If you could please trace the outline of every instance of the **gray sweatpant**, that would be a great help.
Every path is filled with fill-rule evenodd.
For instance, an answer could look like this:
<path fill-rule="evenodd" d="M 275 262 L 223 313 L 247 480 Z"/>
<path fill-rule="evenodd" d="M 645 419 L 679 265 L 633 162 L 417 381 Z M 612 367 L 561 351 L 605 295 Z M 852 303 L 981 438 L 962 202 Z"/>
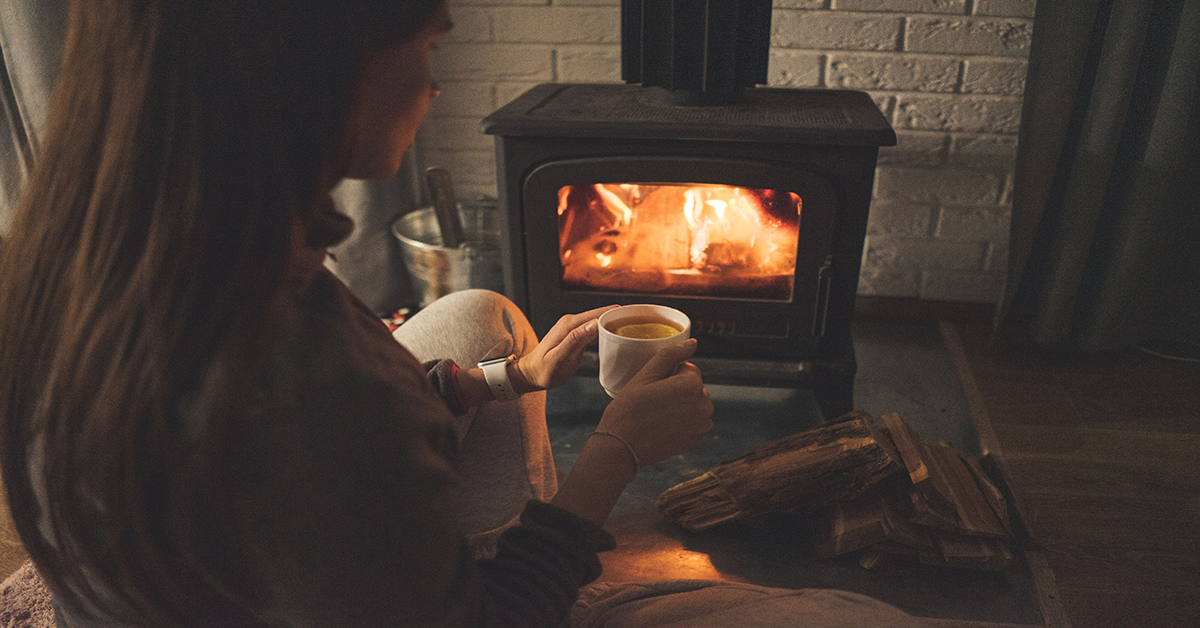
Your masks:
<path fill-rule="evenodd" d="M 494 555 L 496 539 L 503 530 L 515 524 L 527 500 L 534 499 L 549 501 L 557 490 L 557 479 L 545 419 L 545 392 L 525 394 L 517 400 L 503 403 L 492 401 L 472 409 L 457 421 L 460 449 L 459 471 L 461 482 L 456 509 L 460 529 L 466 534 L 477 557 Z M 481 360 L 513 354 L 521 356 L 536 348 L 538 338 L 523 313 L 503 295 L 484 290 L 465 290 L 444 296 L 423 309 L 395 331 L 393 336 L 421 361 L 450 358 L 463 368 L 470 368 Z"/>

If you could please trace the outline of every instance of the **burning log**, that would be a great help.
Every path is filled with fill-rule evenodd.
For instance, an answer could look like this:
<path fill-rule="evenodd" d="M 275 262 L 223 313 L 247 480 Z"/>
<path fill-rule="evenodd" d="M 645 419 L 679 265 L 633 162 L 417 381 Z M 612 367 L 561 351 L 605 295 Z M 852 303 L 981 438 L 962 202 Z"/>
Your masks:
<path fill-rule="evenodd" d="M 564 288 L 727 298 L 790 299 L 794 284 L 801 198 L 794 193 L 703 184 L 688 185 L 643 183 L 599 184 L 566 186 L 559 191 L 559 250 Z"/>
<path fill-rule="evenodd" d="M 883 416 L 887 431 L 877 429 L 869 415 L 857 411 L 826 425 L 764 444 L 738 459 L 721 463 L 703 475 L 666 490 L 657 501 L 663 516 L 692 532 L 729 522 L 768 514 L 803 513 L 814 518 L 813 556 L 819 559 L 860 551 L 860 565 L 873 569 L 898 556 L 912 556 L 925 564 L 989 570 L 1004 570 L 1013 561 L 1012 532 L 1007 500 L 978 462 L 964 457 L 944 442 L 923 442 L 897 413 Z"/>

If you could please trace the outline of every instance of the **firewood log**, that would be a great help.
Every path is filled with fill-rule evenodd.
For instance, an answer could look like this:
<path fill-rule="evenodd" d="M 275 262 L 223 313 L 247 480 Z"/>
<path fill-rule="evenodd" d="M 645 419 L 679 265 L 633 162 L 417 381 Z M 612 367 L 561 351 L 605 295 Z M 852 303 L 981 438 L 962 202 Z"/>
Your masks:
<path fill-rule="evenodd" d="M 940 476 L 943 482 L 949 489 L 949 497 L 955 508 L 958 518 L 960 532 L 970 535 L 1005 537 L 1008 533 L 997 517 L 995 510 L 983 494 L 975 477 L 963 459 L 949 444 L 940 441 L 928 443 L 927 460 L 931 462 L 931 475 Z"/>
<path fill-rule="evenodd" d="M 702 475 L 668 489 L 659 497 L 658 508 L 665 518 L 689 530 L 703 530 L 719 524 L 770 513 L 787 512 L 818 506 L 836 501 L 849 501 L 862 494 L 880 480 L 902 469 L 901 463 L 888 438 L 880 432 L 867 413 L 855 412 L 852 416 L 767 443 L 734 460 L 721 463 Z"/>

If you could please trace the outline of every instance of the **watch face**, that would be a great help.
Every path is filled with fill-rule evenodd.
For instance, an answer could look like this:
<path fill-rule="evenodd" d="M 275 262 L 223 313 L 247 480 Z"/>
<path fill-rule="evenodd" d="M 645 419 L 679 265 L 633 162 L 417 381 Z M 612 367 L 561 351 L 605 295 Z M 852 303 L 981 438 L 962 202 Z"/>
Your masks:
<path fill-rule="evenodd" d="M 495 364 L 504 363 L 508 362 L 510 358 L 508 356 L 504 357 L 495 358 L 479 362 L 477 366 L 482 367 L 491 365 Z"/>

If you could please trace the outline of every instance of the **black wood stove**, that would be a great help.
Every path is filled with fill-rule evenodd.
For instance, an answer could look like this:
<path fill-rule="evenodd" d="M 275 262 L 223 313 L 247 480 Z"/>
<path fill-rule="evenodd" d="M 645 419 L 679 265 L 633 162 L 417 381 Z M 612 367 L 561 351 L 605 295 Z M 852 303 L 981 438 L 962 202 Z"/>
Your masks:
<path fill-rule="evenodd" d="M 543 335 L 561 315 L 613 303 L 649 302 L 672 306 L 690 315 L 700 345 L 696 359 L 707 382 L 812 388 L 822 410 L 830 419 L 852 409 L 855 362 L 850 331 L 878 147 L 895 145 L 895 133 L 868 95 L 856 91 L 755 88 L 765 81 L 770 1 L 709 0 L 698 20 L 695 0 L 626 0 L 623 6 L 623 69 L 626 79 L 640 84 L 540 84 L 484 120 L 484 131 L 496 136 L 500 204 L 504 210 L 506 290 Z"/>

